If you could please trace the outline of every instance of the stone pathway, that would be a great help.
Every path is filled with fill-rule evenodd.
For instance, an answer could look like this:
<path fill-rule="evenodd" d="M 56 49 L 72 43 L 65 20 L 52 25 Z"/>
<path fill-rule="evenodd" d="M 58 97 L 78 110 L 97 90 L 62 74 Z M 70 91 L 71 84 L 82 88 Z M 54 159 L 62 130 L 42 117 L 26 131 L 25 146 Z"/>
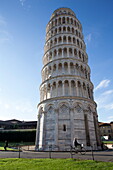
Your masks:
<path fill-rule="evenodd" d="M 19 153 L 19 152 L 2 151 L 0 151 L 0 152 L 0 158 L 19 158 L 19 155 L 21 159 L 22 158 L 51 158 L 49 157 L 54 158 L 71 158 L 71 156 L 70 152 L 50 152 L 52 153 L 46 152 L 42 152 L 26 151 L 20 152 L 20 155 Z M 97 151 L 99 152 L 94 152 L 93 155 L 94 153 L 94 157 L 93 156 L 92 158 L 92 154 L 91 152 L 87 152 L 86 155 L 82 155 L 78 153 L 78 154 L 73 155 L 73 158 L 79 159 L 92 160 L 94 159 L 93 158 L 95 159 L 93 160 L 102 161 L 109 162 L 113 162 L 113 151 Z"/>

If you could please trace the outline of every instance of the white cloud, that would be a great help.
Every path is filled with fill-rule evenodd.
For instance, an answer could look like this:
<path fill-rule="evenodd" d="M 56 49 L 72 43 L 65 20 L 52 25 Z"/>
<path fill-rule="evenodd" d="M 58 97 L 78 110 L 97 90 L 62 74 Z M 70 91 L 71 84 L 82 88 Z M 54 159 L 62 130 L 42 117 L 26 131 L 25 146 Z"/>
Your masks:
<path fill-rule="evenodd" d="M 0 16 L 0 44 L 8 43 L 12 42 L 13 37 L 12 36 L 7 29 L 7 23 L 4 17 L 2 16 Z M 3 28 L 3 26 L 4 26 L 4 27 Z"/>
<path fill-rule="evenodd" d="M 111 104 L 107 104 L 103 106 L 105 109 L 109 110 L 113 110 L 113 103 L 109 103 Z"/>
<path fill-rule="evenodd" d="M 108 119 L 112 119 L 113 121 L 113 116 L 109 116 Z"/>
<path fill-rule="evenodd" d="M 6 99 L 2 99 L 0 102 L 0 113 L 4 113 L 0 115 L 1 116 L 0 119 L 6 120 L 16 118 L 14 119 L 25 120 L 36 120 L 37 112 L 36 114 L 37 109 L 35 104 L 31 103 L 33 102 L 28 100 L 29 99 L 24 99 L 13 101 L 8 100 Z"/>
<path fill-rule="evenodd" d="M 4 30 L 0 30 L 0 43 L 3 44 L 8 42 L 8 43 L 12 42 L 13 38 L 12 36 L 8 31 Z"/>
<path fill-rule="evenodd" d="M 22 6 L 24 6 L 24 4 L 26 0 L 19 0 Z"/>
<path fill-rule="evenodd" d="M 110 90 L 106 91 L 103 93 L 101 94 L 104 95 L 109 95 L 113 93 L 113 90 Z"/>
<path fill-rule="evenodd" d="M 109 86 L 110 80 L 106 79 L 107 80 L 102 80 L 97 86 L 94 90 L 99 90 L 97 89 L 105 88 Z"/>
<path fill-rule="evenodd" d="M 85 38 L 86 46 L 89 42 L 90 43 L 92 36 L 92 34 L 90 32 Z"/>
<path fill-rule="evenodd" d="M 5 20 L 6 19 L 1 16 L 0 17 L 0 26 L 6 26 L 7 24 Z"/>
<path fill-rule="evenodd" d="M 11 108 L 10 107 L 10 105 L 8 104 L 4 104 L 4 107 L 7 109 Z"/>

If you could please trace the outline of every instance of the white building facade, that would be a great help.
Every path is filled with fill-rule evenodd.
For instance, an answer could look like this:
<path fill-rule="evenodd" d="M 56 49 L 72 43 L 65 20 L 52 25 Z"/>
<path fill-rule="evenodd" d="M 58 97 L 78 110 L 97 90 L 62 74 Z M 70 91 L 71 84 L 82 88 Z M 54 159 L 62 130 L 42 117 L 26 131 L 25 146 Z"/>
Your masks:
<path fill-rule="evenodd" d="M 43 64 L 42 73 L 42 83 L 40 86 L 40 102 L 38 105 L 38 120 L 37 124 L 36 145 L 36 149 L 43 150 L 48 150 L 51 145 L 53 150 L 69 150 L 75 136 L 81 144 L 82 143 L 86 149 L 90 149 L 90 145 L 97 149 L 100 147 L 100 140 L 98 124 L 98 117 L 96 109 L 96 104 L 93 98 L 93 85 L 90 79 L 90 69 L 88 65 L 88 56 L 86 52 L 86 44 L 85 46 L 82 30 L 82 25 L 76 17 L 75 13 L 71 9 L 67 8 L 60 8 L 54 11 L 47 25 L 46 30 L 46 40 L 44 48 Z"/>

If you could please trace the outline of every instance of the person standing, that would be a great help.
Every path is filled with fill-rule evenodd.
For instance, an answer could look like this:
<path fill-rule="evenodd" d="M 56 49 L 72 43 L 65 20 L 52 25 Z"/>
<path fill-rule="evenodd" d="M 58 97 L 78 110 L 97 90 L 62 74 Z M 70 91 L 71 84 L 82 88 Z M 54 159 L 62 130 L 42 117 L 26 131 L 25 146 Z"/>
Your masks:
<path fill-rule="evenodd" d="M 8 145 L 8 141 L 5 141 L 5 145 L 4 148 L 6 152 Z"/>

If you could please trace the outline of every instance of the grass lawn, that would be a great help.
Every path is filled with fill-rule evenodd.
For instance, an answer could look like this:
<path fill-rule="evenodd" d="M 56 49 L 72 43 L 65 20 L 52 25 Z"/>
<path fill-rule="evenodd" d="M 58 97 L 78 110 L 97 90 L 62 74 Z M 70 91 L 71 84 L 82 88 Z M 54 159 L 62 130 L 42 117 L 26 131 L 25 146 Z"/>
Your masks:
<path fill-rule="evenodd" d="M 35 142 L 19 142 L 21 143 L 17 142 L 8 142 L 8 145 L 12 147 L 19 145 L 19 146 L 30 145 L 35 145 Z M 0 142 L 0 147 L 4 146 L 5 144 L 5 142 Z"/>
<path fill-rule="evenodd" d="M 113 144 L 113 141 L 102 141 L 103 143 L 108 144 Z"/>
<path fill-rule="evenodd" d="M 84 160 L 66 159 L 34 159 L 10 158 L 6 158 L 4 159 L 0 159 L 0 170 L 72 170 L 76 169 L 77 170 L 90 170 L 94 169 L 99 170 L 109 170 L 109 169 L 113 170 L 113 163 L 111 162 L 101 162 L 89 160 Z"/>
<path fill-rule="evenodd" d="M 15 149 L 7 147 L 7 151 L 18 151 L 18 149 Z M 0 147 L 0 150 L 4 150 L 4 147 Z"/>

